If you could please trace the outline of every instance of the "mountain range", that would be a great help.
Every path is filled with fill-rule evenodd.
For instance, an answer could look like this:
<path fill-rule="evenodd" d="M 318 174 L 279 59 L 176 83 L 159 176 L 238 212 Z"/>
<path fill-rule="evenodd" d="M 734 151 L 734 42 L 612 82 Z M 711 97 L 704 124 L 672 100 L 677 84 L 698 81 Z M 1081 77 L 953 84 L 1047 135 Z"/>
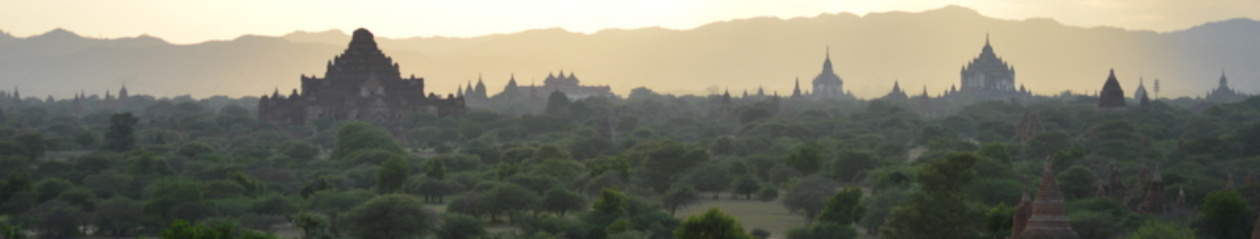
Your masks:
<path fill-rule="evenodd" d="M 540 84 L 549 72 L 573 72 L 584 84 L 609 85 L 621 95 L 640 85 L 667 93 L 702 94 L 728 89 L 734 94 L 763 87 L 769 92 L 789 94 L 797 77 L 805 89 L 820 69 L 828 48 L 837 73 L 844 79 L 846 89 L 865 99 L 886 94 L 896 80 L 910 93 L 935 95 L 958 83 L 960 68 L 979 54 L 987 38 L 999 56 L 1015 67 L 1016 82 L 1039 94 L 1056 94 L 1065 90 L 1088 94 L 1100 89 L 1109 69 L 1114 68 L 1125 90 L 1130 94 L 1142 77 L 1150 90 L 1154 79 L 1161 79 L 1161 97 L 1200 96 L 1217 85 L 1217 80 L 1224 71 L 1234 88 L 1251 93 L 1260 92 L 1260 21 L 1239 18 L 1207 23 L 1179 31 L 1160 32 L 1104 27 L 1069 26 L 1050 19 L 1013 20 L 990 18 L 968 8 L 953 6 L 920 12 L 891 12 L 866 14 L 832 13 L 788 19 L 761 17 L 716 22 L 690 29 L 639 28 L 605 30 L 589 34 L 571 32 L 560 29 L 542 29 L 464 38 L 430 37 L 398 38 L 376 37 L 381 48 L 401 65 L 403 74 L 425 77 L 428 91 L 446 93 L 481 76 L 493 93 L 498 92 L 513 73 L 520 84 Z M 97 95 L 125 84 L 132 92 L 165 96 L 188 94 L 198 98 L 215 95 L 252 96 L 298 88 L 300 75 L 322 75 L 326 62 L 344 49 L 350 38 L 344 31 L 296 32 L 281 36 L 246 35 L 230 40 L 175 45 L 152 36 L 106 39 L 85 37 L 60 28 L 39 35 L 19 38 L 0 31 L 0 88 L 20 87 L 24 95 L 66 97 L 81 91 Z"/>

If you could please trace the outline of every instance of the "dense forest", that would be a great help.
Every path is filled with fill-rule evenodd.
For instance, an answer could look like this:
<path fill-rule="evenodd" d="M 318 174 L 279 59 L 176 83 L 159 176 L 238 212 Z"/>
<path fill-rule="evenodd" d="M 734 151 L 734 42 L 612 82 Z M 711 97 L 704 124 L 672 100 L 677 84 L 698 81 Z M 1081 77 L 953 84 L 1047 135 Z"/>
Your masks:
<path fill-rule="evenodd" d="M 1115 110 L 1098 110 L 1096 97 L 1071 95 L 945 105 L 928 111 L 917 101 L 830 101 L 773 97 L 686 96 L 662 95 L 640 88 L 623 98 L 570 99 L 559 92 L 539 102 L 537 113 L 510 113 L 474 108 L 462 115 L 441 117 L 418 111 L 396 125 L 321 120 L 301 125 L 270 123 L 256 120 L 257 98 L 158 98 L 143 96 L 106 100 L 101 98 L 0 100 L 0 238 L 361 238 L 593 238 L 792 238 L 1009 238 L 1020 197 L 1035 194 L 1049 164 L 1062 194 L 1071 226 L 1082 238 L 1252 238 L 1260 192 L 1260 96 L 1235 103 L 1213 104 L 1194 99 L 1163 99 Z M 743 202 L 785 212 L 797 222 L 782 228 L 761 227 L 769 213 L 734 212 L 713 205 Z"/>

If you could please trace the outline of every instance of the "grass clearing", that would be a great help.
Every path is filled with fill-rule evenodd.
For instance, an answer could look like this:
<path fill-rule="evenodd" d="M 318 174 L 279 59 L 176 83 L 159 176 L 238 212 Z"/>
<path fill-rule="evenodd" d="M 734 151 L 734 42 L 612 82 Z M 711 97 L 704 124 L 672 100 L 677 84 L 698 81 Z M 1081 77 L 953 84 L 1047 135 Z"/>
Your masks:
<path fill-rule="evenodd" d="M 765 202 L 757 200 L 737 200 L 724 197 L 718 200 L 712 200 L 707 197 L 696 204 L 678 211 L 676 217 L 683 220 L 690 216 L 702 214 L 710 208 L 717 208 L 724 213 L 735 217 L 742 225 L 745 230 L 759 228 L 771 232 L 771 238 L 785 238 L 786 232 L 793 228 L 804 226 L 806 222 L 803 216 L 791 213 L 778 201 Z"/>

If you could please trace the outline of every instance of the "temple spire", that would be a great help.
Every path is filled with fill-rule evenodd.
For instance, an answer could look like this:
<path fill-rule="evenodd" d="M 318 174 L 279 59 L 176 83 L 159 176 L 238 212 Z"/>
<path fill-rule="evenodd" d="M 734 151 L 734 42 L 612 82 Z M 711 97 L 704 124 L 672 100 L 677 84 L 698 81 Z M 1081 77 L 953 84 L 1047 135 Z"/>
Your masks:
<path fill-rule="evenodd" d="M 801 95 L 801 93 L 799 81 L 799 77 L 796 77 L 795 82 L 794 88 L 793 92 L 792 97 L 800 97 Z"/>
<path fill-rule="evenodd" d="M 1023 226 L 1024 230 L 1018 234 L 1018 238 L 1012 239 L 1072 239 L 1079 238 L 1078 234 L 1073 230 L 1063 204 L 1064 200 L 1055 180 L 1055 176 L 1053 168 L 1053 162 L 1048 158 L 1044 165 L 1041 180 L 1038 191 L 1032 205 L 1032 214 L 1029 218 L 1026 225 Z"/>

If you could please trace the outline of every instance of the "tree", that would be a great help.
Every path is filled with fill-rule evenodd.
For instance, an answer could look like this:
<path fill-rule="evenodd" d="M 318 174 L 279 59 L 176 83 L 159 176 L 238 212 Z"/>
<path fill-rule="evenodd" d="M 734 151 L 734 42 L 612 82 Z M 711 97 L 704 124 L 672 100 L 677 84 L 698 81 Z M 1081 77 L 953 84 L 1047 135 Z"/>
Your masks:
<path fill-rule="evenodd" d="M 813 174 L 815 172 L 822 166 L 823 153 L 819 146 L 809 143 L 810 144 L 799 145 L 785 160 L 786 164 L 792 167 L 798 171 L 807 175 Z"/>
<path fill-rule="evenodd" d="M 538 195 L 534 192 L 517 185 L 511 184 L 501 184 L 496 186 L 485 194 L 484 202 L 492 220 L 496 215 L 505 214 L 511 216 L 514 212 L 530 210 L 535 210 L 541 201 Z"/>
<path fill-rule="evenodd" d="M 745 232 L 739 222 L 715 208 L 709 210 L 704 214 L 690 217 L 681 224 L 674 232 L 675 238 L 700 239 L 750 239 L 753 237 Z"/>
<path fill-rule="evenodd" d="M 24 133 L 15 137 L 15 140 L 25 147 L 24 156 L 30 159 L 40 159 L 48 149 L 49 141 L 39 133 Z"/>
<path fill-rule="evenodd" d="M 836 179 L 843 182 L 854 182 L 861 179 L 866 171 L 875 168 L 879 166 L 879 160 L 872 153 L 865 151 L 849 149 L 838 151 L 836 159 L 830 166 L 832 176 Z"/>
<path fill-rule="evenodd" d="M 543 201 L 543 209 L 559 214 L 560 216 L 564 216 L 569 211 L 579 211 L 585 208 L 586 204 L 586 199 L 580 195 L 574 192 L 561 188 L 555 188 L 545 193 Z"/>
<path fill-rule="evenodd" d="M 54 200 L 45 202 L 37 207 L 28 212 L 35 223 L 32 225 L 40 232 L 39 234 L 48 238 L 66 238 L 75 236 L 81 234 L 78 227 L 88 222 L 84 220 L 87 215 L 78 207 L 67 202 L 59 200 Z"/>
<path fill-rule="evenodd" d="M 773 201 L 777 199 L 779 195 L 778 190 L 771 186 L 766 186 L 761 189 L 757 194 L 758 200 L 766 202 Z"/>
<path fill-rule="evenodd" d="M 318 213 L 304 212 L 293 216 L 292 221 L 294 225 L 302 230 L 303 234 L 302 238 L 313 239 L 324 239 L 332 237 L 330 229 L 331 223 L 327 217 Z"/>
<path fill-rule="evenodd" d="M 1251 220 L 1253 216 L 1247 203 L 1237 191 L 1231 190 L 1212 192 L 1206 196 L 1199 210 L 1202 216 L 1200 220 L 1202 226 L 1201 231 L 1206 234 L 1218 239 L 1241 239 L 1248 238 L 1251 230 Z"/>
<path fill-rule="evenodd" d="M 1127 237 L 1129 239 L 1195 239 L 1196 237 L 1194 230 L 1186 226 L 1178 224 L 1153 219 L 1148 221 Z"/>
<path fill-rule="evenodd" d="M 348 213 L 347 218 L 350 233 L 358 238 L 365 239 L 399 239 L 418 238 L 432 231 L 435 227 L 437 220 L 435 213 L 431 209 L 426 209 L 421 201 L 412 196 L 399 194 L 390 194 L 377 197 L 353 209 Z"/>
<path fill-rule="evenodd" d="M 442 215 L 442 223 L 437 232 L 438 238 L 447 239 L 469 239 L 478 238 L 487 233 L 481 220 L 471 216 L 457 213 L 446 213 Z"/>
<path fill-rule="evenodd" d="M 749 176 L 745 176 L 736 181 L 734 187 L 734 193 L 737 194 L 744 195 L 746 200 L 751 200 L 753 194 L 757 193 L 761 188 L 760 183 L 756 181 L 756 180 Z"/>
<path fill-rule="evenodd" d="M 670 215 L 675 215 L 677 210 L 678 209 L 695 203 L 699 200 L 699 196 L 694 189 L 688 186 L 675 186 L 663 197 L 662 202 L 663 206 L 670 212 Z"/>
<path fill-rule="evenodd" d="M 135 148 L 135 127 L 140 120 L 129 113 L 119 113 L 111 116 L 110 119 L 110 125 L 105 137 L 105 149 L 114 152 L 124 152 L 129 151 Z"/>
<path fill-rule="evenodd" d="M 803 214 L 811 224 L 818 214 L 826 205 L 825 203 L 827 199 L 836 193 L 837 184 L 827 178 L 816 176 L 810 176 L 802 180 L 790 188 L 784 196 L 783 203 L 790 211 Z"/>
<path fill-rule="evenodd" d="M 176 220 L 168 227 L 162 230 L 159 234 L 159 238 L 164 239 L 274 239 L 279 238 L 274 235 L 263 233 L 241 228 L 234 223 L 222 222 L 211 225 L 199 224 L 192 224 L 182 220 Z"/>
<path fill-rule="evenodd" d="M 42 180 L 35 185 L 34 188 L 38 196 L 38 201 L 49 201 L 62 193 L 75 187 L 71 182 L 64 179 L 58 178 L 50 178 Z"/>
<path fill-rule="evenodd" d="M 852 239 L 857 238 L 857 233 L 852 225 L 845 225 L 828 222 L 820 222 L 807 227 L 794 229 L 787 233 L 787 239 Z"/>
<path fill-rule="evenodd" d="M 725 168 L 717 164 L 708 164 L 708 165 L 697 168 L 688 176 L 687 181 L 694 185 L 695 189 L 699 191 L 712 193 L 713 199 L 717 200 L 721 192 L 731 185 L 732 178 Z"/>
<path fill-rule="evenodd" d="M 401 159 L 396 158 L 387 161 L 382 164 L 378 174 L 378 178 L 377 191 L 383 194 L 394 193 L 400 192 L 405 181 L 410 174 L 410 169 L 407 163 Z"/>
<path fill-rule="evenodd" d="M 679 175 L 707 160 L 708 156 L 703 149 L 696 149 L 680 143 L 671 141 L 642 143 L 627 151 L 633 161 L 639 161 L 643 170 L 639 170 L 648 185 L 651 185 L 654 190 L 659 193 L 665 192 L 672 183 L 678 181 Z"/>
<path fill-rule="evenodd" d="M 863 193 L 860 188 L 849 187 L 844 189 L 828 199 L 822 212 L 817 219 L 819 222 L 839 224 L 840 225 L 850 225 L 857 222 L 864 214 L 865 209 L 861 202 Z"/>
<path fill-rule="evenodd" d="M 95 212 L 95 225 L 99 227 L 100 232 L 106 235 L 120 237 L 131 236 L 133 231 L 141 226 L 143 216 L 142 212 L 143 208 L 140 202 L 124 197 L 114 197 L 99 203 L 96 208 Z"/>
<path fill-rule="evenodd" d="M 902 239 L 925 238 L 977 238 L 981 229 L 980 220 L 952 220 L 959 218 L 982 218 L 980 211 L 971 207 L 962 189 L 975 178 L 974 166 L 979 157 L 969 153 L 950 153 L 943 158 L 930 161 L 919 171 L 918 182 L 923 190 L 912 195 L 909 202 L 893 209 L 880 232 L 882 238 Z"/>
<path fill-rule="evenodd" d="M 1070 200 L 1088 197 L 1095 191 L 1094 175 L 1087 169 L 1080 166 L 1074 166 L 1060 173 L 1056 177 L 1061 187 L 1065 200 Z"/>
<path fill-rule="evenodd" d="M 446 167 L 444 162 L 440 159 L 432 159 L 427 162 L 424 166 L 424 172 L 426 177 L 439 180 L 444 179 L 446 174 Z"/>
<path fill-rule="evenodd" d="M 370 149 L 375 149 L 395 153 L 402 153 L 403 149 L 396 143 L 387 131 L 377 126 L 364 122 L 346 122 L 337 130 L 336 143 L 332 156 L 335 159 L 343 159 L 358 151 Z"/>

